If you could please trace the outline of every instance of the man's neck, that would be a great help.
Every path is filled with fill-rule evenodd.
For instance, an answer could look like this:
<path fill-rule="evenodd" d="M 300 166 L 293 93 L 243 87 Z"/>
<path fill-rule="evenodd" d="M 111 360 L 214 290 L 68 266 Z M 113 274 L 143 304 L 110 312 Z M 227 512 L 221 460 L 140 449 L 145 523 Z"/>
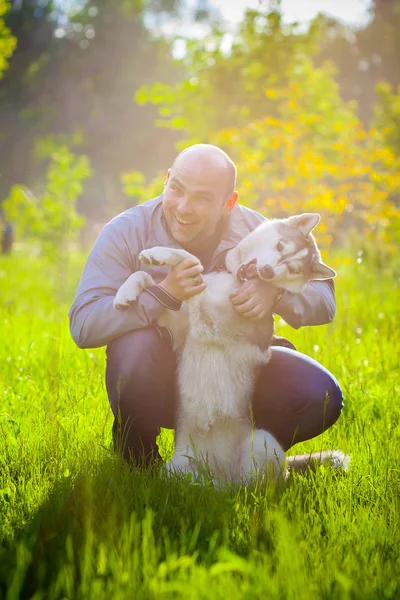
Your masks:
<path fill-rule="evenodd" d="M 221 218 L 214 229 L 213 233 L 204 235 L 200 239 L 200 237 L 193 240 L 182 246 L 186 251 L 193 253 L 197 250 L 203 250 L 206 245 L 210 244 L 219 243 L 222 237 L 226 223 L 226 219 Z"/>
<path fill-rule="evenodd" d="M 198 258 L 206 269 L 207 267 L 214 253 L 214 252 L 222 238 L 227 221 L 227 219 L 222 218 L 218 223 L 213 233 L 203 237 L 199 240 L 198 239 L 181 246 L 186 250 Z"/>

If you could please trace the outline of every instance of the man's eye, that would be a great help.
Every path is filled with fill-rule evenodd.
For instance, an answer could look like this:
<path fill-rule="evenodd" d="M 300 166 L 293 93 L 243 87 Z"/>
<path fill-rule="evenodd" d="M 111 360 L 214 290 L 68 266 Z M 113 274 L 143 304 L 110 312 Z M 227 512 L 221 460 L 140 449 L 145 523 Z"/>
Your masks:
<path fill-rule="evenodd" d="M 279 251 L 277 252 L 282 252 L 283 250 L 283 246 L 282 242 L 278 242 L 278 243 L 276 247 L 276 249 Z"/>
<path fill-rule="evenodd" d="M 171 188 L 174 192 L 178 193 L 182 193 L 182 190 L 176 186 L 172 185 Z"/>

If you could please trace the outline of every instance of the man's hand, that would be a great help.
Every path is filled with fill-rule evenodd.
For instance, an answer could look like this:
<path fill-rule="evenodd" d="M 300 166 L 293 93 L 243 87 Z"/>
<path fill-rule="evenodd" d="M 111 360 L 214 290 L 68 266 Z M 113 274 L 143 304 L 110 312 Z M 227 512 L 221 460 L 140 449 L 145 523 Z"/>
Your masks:
<path fill-rule="evenodd" d="M 189 298 L 202 292 L 207 286 L 201 275 L 204 269 L 197 259 L 193 257 L 184 259 L 183 261 L 174 267 L 171 267 L 165 279 L 161 281 L 158 285 L 166 291 L 172 296 L 181 302 Z"/>
<path fill-rule="evenodd" d="M 267 314 L 271 313 L 279 292 L 278 288 L 272 284 L 258 279 L 254 279 L 243 282 L 239 289 L 236 293 L 230 295 L 231 302 L 235 311 L 252 320 L 258 320 L 264 318 Z"/>

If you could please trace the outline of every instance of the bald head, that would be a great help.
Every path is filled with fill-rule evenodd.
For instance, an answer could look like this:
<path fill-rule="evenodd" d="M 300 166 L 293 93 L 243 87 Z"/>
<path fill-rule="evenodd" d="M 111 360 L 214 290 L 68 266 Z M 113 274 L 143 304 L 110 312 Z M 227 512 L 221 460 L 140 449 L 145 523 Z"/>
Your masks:
<path fill-rule="evenodd" d="M 190 252 L 197 248 L 213 235 L 229 215 L 237 202 L 238 194 L 235 189 L 236 177 L 236 167 L 224 151 L 215 146 L 204 144 L 197 144 L 186 149 L 178 155 L 167 175 L 163 193 L 163 210 L 165 219 L 172 237 Z"/>
<path fill-rule="evenodd" d="M 214 171 L 219 178 L 224 177 L 226 184 L 226 193 L 227 197 L 233 193 L 236 187 L 237 170 L 235 165 L 226 152 L 217 146 L 209 144 L 197 144 L 189 147 L 184 150 L 177 156 L 172 165 L 171 173 L 175 167 L 181 168 L 182 164 L 189 169 L 191 165 L 198 165 L 200 160 L 205 169 Z"/>

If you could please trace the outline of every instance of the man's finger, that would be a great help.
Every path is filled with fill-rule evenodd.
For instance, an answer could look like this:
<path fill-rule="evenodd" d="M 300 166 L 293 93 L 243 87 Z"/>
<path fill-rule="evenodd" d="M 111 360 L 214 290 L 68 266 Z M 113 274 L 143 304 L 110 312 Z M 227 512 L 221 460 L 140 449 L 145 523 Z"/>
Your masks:
<path fill-rule="evenodd" d="M 254 316 L 248 318 L 253 321 L 260 320 L 266 317 L 268 313 L 268 311 L 264 309 Z"/>
<path fill-rule="evenodd" d="M 261 305 L 256 305 L 255 307 L 248 311 L 243 313 L 243 316 L 247 318 L 250 318 L 255 319 L 260 318 L 260 314 L 265 311 L 263 311 L 263 306 Z"/>
<path fill-rule="evenodd" d="M 250 298 L 245 302 L 241 304 L 235 305 L 234 308 L 236 311 L 243 314 L 255 308 L 256 304 L 254 298 Z"/>
<path fill-rule="evenodd" d="M 200 274 L 195 275 L 195 276 L 187 278 L 186 277 L 180 281 L 180 285 L 185 289 L 194 288 L 196 288 L 205 283 L 203 278 L 202 278 L 201 274 Z"/>
<path fill-rule="evenodd" d="M 238 292 L 234 295 L 231 295 L 230 298 L 232 304 L 237 305 L 243 304 L 252 298 L 251 290 L 245 289 L 243 290 Z"/>
<path fill-rule="evenodd" d="M 195 276 L 200 274 L 204 271 L 204 267 L 200 264 L 188 268 L 181 271 L 180 270 L 180 275 L 186 279 L 191 277 L 195 277 Z"/>
<path fill-rule="evenodd" d="M 202 266 L 198 259 L 195 257 L 186 257 L 182 262 L 177 265 L 181 270 L 186 270 L 191 268 L 195 266 Z"/>
<path fill-rule="evenodd" d="M 198 294 L 205 290 L 207 286 L 207 285 L 206 281 L 198 285 L 193 285 L 193 279 L 192 282 L 188 283 L 184 288 L 184 294 L 190 297 Z"/>

